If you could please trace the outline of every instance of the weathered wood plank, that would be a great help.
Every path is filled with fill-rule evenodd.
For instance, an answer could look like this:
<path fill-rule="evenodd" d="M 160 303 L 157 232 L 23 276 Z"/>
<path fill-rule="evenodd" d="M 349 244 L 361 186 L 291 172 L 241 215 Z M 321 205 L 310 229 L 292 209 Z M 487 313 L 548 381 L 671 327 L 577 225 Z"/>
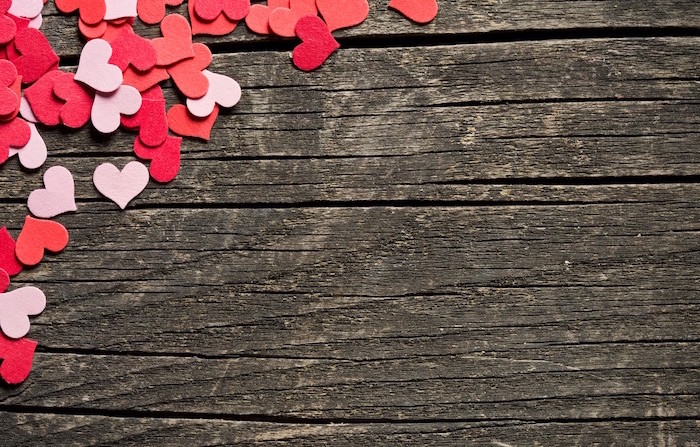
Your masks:
<path fill-rule="evenodd" d="M 641 0 L 629 0 L 622 6 L 614 0 L 584 1 L 568 0 L 564 1 L 546 0 L 509 0 L 494 2 L 486 2 L 474 0 L 440 0 L 440 13 L 434 22 L 426 26 L 417 26 L 388 8 L 388 0 L 370 0 L 370 17 L 360 26 L 337 32 L 339 38 L 378 38 L 386 36 L 405 37 L 409 36 L 452 35 L 506 31 L 551 30 L 572 30 L 586 28 L 619 28 L 624 27 L 647 28 L 669 27 L 700 28 L 700 5 L 694 0 L 659 0 L 652 2 Z M 45 9 L 45 24 L 42 28 L 58 52 L 63 55 L 79 55 L 81 44 L 76 25 L 77 16 L 68 17 L 58 14 L 52 2 Z M 258 36 L 248 31 L 242 23 L 234 33 L 223 37 L 201 37 L 196 40 L 213 43 L 235 43 L 269 41 L 283 41 L 277 37 Z M 151 37 L 159 36 L 159 27 L 145 26 L 137 20 L 135 28 L 139 34 Z M 187 15 L 187 9 L 184 5 L 178 8 L 170 8 L 169 12 Z M 347 41 L 352 46 L 352 39 Z"/>
<path fill-rule="evenodd" d="M 563 177 L 585 182 L 587 177 L 699 175 L 700 162 L 698 120 L 700 113 L 700 61 L 695 56 L 700 38 L 675 38 L 540 42 L 401 49 L 351 50 L 340 55 L 327 72 L 307 75 L 279 67 L 265 80 L 258 75 L 269 67 L 288 64 L 287 55 L 278 52 L 217 56 L 214 69 L 237 77 L 246 88 L 242 101 L 233 111 L 218 118 L 210 145 L 189 141 L 184 144 L 183 170 L 177 182 L 156 192 L 147 200 L 240 203 L 287 202 L 321 200 L 537 200 L 567 196 L 555 186 L 507 186 L 520 180 Z M 131 154 L 133 133 L 121 132 L 107 138 L 95 138 L 88 130 L 73 132 L 46 129 L 42 131 L 51 151 L 50 163 L 66 165 L 81 178 L 90 179 L 92 169 L 104 160 Z M 1 168 L 0 196 L 5 199 L 25 198 L 35 186 L 13 163 Z M 353 63 L 361 57 L 374 76 L 356 79 Z M 79 198 L 96 198 L 92 186 L 78 189 Z M 180 102 L 172 90 L 165 91 L 171 102 Z M 247 62 L 257 69 L 240 70 Z"/>
<path fill-rule="evenodd" d="M 552 423 L 510 422 L 481 424 L 477 423 L 391 424 L 278 424 L 213 420 L 131 418 L 89 416 L 70 416 L 43 414 L 18 414 L 0 413 L 0 424 L 14 427 L 4 438 L 7 447 L 33 445 L 49 439 L 59 445 L 97 445 L 142 446 L 146 445 L 173 446 L 187 445 L 192 446 L 234 445 L 255 446 L 368 446 L 396 446 L 415 445 L 437 447 L 461 445 L 492 447 L 511 447 L 524 445 L 587 447 L 594 445 L 609 446 L 665 446 L 694 447 L 698 438 L 698 421 L 669 420 L 628 422 Z"/>

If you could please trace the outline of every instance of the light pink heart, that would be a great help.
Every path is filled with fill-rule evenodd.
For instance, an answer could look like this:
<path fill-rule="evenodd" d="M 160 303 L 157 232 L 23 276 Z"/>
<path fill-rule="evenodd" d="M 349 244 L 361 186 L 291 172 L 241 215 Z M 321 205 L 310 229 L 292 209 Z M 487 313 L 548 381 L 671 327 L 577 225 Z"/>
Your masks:
<path fill-rule="evenodd" d="M 93 176 L 93 181 L 98 191 L 106 197 L 115 202 L 121 209 L 125 209 L 129 202 L 141 193 L 146 187 L 149 181 L 149 172 L 147 167 L 140 162 L 135 161 L 128 163 L 120 172 L 117 167 L 110 163 L 105 163 L 97 167 Z"/>
<path fill-rule="evenodd" d="M 216 104 L 226 108 L 235 106 L 240 101 L 241 95 L 241 87 L 236 81 L 226 76 L 214 73 L 204 69 L 202 72 L 209 81 L 209 87 L 206 94 L 202 98 L 196 99 L 187 99 L 186 103 L 188 109 L 192 115 L 202 118 L 208 117 L 213 111 Z"/>
<path fill-rule="evenodd" d="M 80 56 L 79 64 L 74 79 L 83 83 L 93 88 L 98 92 L 107 93 L 113 92 L 119 88 L 123 81 L 123 75 L 121 69 L 115 65 L 109 64 L 108 62 L 112 54 L 112 50 L 111 46 L 107 41 L 100 39 L 93 39 L 84 46 Z"/>
<path fill-rule="evenodd" d="M 43 23 L 43 17 L 40 13 L 39 15 L 35 17 L 29 21 L 28 26 L 30 28 L 36 29 L 40 29 Z"/>
<path fill-rule="evenodd" d="M 29 331 L 30 327 L 29 316 L 38 315 L 44 310 L 46 303 L 46 298 L 43 292 L 39 289 L 35 287 L 23 287 L 9 292 L 0 294 L 0 328 L 5 335 L 10 338 L 17 339 L 24 337 Z"/>
<path fill-rule="evenodd" d="M 43 165 L 47 157 L 47 148 L 45 143 L 38 131 L 34 123 L 28 122 L 30 130 L 30 139 L 26 145 L 23 148 L 17 149 L 10 148 L 9 153 L 9 157 L 17 155 L 22 166 L 28 169 L 37 169 Z"/>
<path fill-rule="evenodd" d="M 44 179 L 45 189 L 37 189 L 30 194 L 28 200 L 28 207 L 31 213 L 40 218 L 48 219 L 64 213 L 77 210 L 74 194 L 74 180 L 70 171 L 64 167 L 60 166 L 55 166 L 48 169 L 44 175 Z"/>
<path fill-rule="evenodd" d="M 113 20 L 122 18 L 135 17 L 137 16 L 137 0 L 105 0 L 106 10 L 104 17 L 104 20 Z"/>
<path fill-rule="evenodd" d="M 20 18 L 32 19 L 40 15 L 44 5 L 43 0 L 12 0 L 12 4 L 8 11 L 8 13 Z"/>
<path fill-rule="evenodd" d="M 38 121 L 30 105 L 25 96 L 22 96 L 20 100 L 19 114 L 27 121 L 31 123 L 37 123 Z"/>
<path fill-rule="evenodd" d="M 121 85 L 115 92 L 108 94 L 96 93 L 91 112 L 91 119 L 94 126 L 97 130 L 103 133 L 111 133 L 118 129 L 121 121 L 121 115 L 133 115 L 140 109 L 142 102 L 142 98 L 140 92 L 134 87 L 127 85 Z"/>

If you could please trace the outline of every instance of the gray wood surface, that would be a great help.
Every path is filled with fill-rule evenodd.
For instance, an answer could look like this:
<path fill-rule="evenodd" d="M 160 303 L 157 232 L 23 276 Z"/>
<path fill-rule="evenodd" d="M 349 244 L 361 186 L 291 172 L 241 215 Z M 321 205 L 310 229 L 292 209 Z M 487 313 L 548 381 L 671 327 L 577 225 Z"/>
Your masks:
<path fill-rule="evenodd" d="M 48 297 L 47 310 L 33 321 L 31 336 L 40 342 L 31 377 L 21 386 L 0 388 L 2 446 L 48 445 L 483 446 L 599 446 L 700 447 L 700 155 L 700 3 L 693 1 L 444 1 L 436 23 L 419 28 L 373 0 L 371 17 L 363 26 L 338 33 L 344 46 L 321 70 L 308 74 L 295 71 L 288 60 L 294 42 L 253 36 L 243 27 L 227 38 L 197 38 L 213 45 L 213 70 L 235 77 L 244 88 L 242 103 L 219 118 L 209 144 L 185 141 L 181 175 L 170 185 L 151 184 L 125 213 L 100 197 L 90 182 L 93 169 L 104 160 L 121 165 L 132 159 L 133 134 L 123 132 L 104 138 L 91 131 L 41 130 L 51 151 L 48 163 L 39 172 L 25 172 L 14 159 L 0 168 L 0 221 L 16 236 L 27 211 L 24 203 L 48 166 L 63 164 L 76 175 L 79 212 L 57 218 L 69 228 L 72 241 L 66 251 L 17 276 L 14 285 L 39 285 Z M 80 50 L 73 21 L 57 15 L 50 3 L 44 29 L 68 64 Z M 181 100 L 169 85 L 165 92 L 170 104 Z M 155 37 L 158 29 L 139 30 Z"/>

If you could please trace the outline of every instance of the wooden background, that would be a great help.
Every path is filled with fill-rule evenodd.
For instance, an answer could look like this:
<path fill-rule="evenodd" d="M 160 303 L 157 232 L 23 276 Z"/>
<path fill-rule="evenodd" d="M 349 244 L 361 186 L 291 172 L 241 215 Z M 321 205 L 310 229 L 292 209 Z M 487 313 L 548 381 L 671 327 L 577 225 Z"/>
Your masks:
<path fill-rule="evenodd" d="M 204 39 L 216 54 L 212 69 L 236 78 L 245 90 L 239 106 L 219 118 L 210 143 L 185 142 L 181 175 L 171 185 L 151 185 L 124 213 L 98 195 L 91 183 L 92 170 L 103 161 L 123 164 L 132 159 L 133 133 L 100 137 L 93 131 L 42 130 L 51 154 L 40 172 L 23 173 L 15 159 L 0 168 L 0 220 L 16 236 L 26 213 L 26 198 L 49 166 L 62 164 L 75 173 L 80 211 L 58 218 L 71 232 L 68 250 L 17 277 L 14 285 L 38 284 L 48 295 L 48 309 L 34 321 L 30 336 L 40 342 L 32 374 L 22 386 L 0 388 L 2 446 L 52 445 L 459 446 L 594 446 L 699 447 L 700 435 L 700 2 L 693 0 L 564 1 L 544 0 L 440 0 L 441 11 L 434 23 L 420 28 L 386 8 L 387 0 L 371 0 L 371 17 L 360 27 L 337 33 L 343 47 L 321 70 L 307 75 L 292 68 L 288 54 L 295 42 L 253 36 L 242 27 L 226 38 Z M 73 18 L 60 17 L 49 4 L 43 28 L 67 65 L 75 64 L 81 47 Z M 172 104 L 181 100 L 170 87 L 165 93 Z M 155 37 L 158 29 L 138 27 L 140 32 Z"/>

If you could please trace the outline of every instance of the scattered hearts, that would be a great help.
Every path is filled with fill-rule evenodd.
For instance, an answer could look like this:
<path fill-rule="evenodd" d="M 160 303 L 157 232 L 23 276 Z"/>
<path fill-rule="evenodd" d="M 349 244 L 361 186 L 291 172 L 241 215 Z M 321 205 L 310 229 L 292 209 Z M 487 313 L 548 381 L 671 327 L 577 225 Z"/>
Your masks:
<path fill-rule="evenodd" d="M 137 157 L 146 160 L 151 160 L 149 171 L 152 178 L 159 183 L 167 183 L 175 179 L 180 169 L 180 159 L 182 139 L 177 137 L 170 137 L 168 136 L 164 142 L 156 147 L 149 147 L 142 143 L 140 139 L 136 139 L 134 145 L 134 151 Z"/>
<path fill-rule="evenodd" d="M 293 54 L 293 62 L 296 67 L 304 71 L 311 71 L 316 69 L 322 65 L 333 52 L 340 48 L 340 44 L 334 39 L 327 26 L 321 19 L 316 16 L 306 16 L 299 19 L 296 25 L 296 34 L 303 42 L 294 49 Z"/>
<path fill-rule="evenodd" d="M 60 252 L 67 246 L 69 238 L 68 232 L 64 226 L 56 221 L 37 219 L 27 215 L 24 225 L 16 242 L 15 253 L 18 260 L 25 266 L 33 266 L 38 264 L 42 260 L 45 250 L 54 253 Z"/>
<path fill-rule="evenodd" d="M 29 316 L 39 315 L 44 310 L 46 303 L 46 298 L 43 292 L 39 289 L 35 287 L 23 287 L 10 292 L 4 293 L 0 293 L 0 329 L 8 338 L 18 339 L 23 337 L 29 332 L 30 326 Z"/>
<path fill-rule="evenodd" d="M 39 189 L 34 191 L 29 195 L 28 202 L 28 207 L 31 213 L 37 217 L 42 218 L 51 218 L 61 214 L 77 210 L 74 194 L 74 180 L 72 175 L 69 170 L 61 166 L 55 166 L 48 169 L 44 175 L 44 179 L 45 189 Z"/>
<path fill-rule="evenodd" d="M 162 66 L 169 66 L 185 59 L 191 58 L 195 56 L 192 46 L 192 38 L 190 26 L 185 18 L 176 14 L 167 16 L 162 22 L 160 26 L 163 37 L 152 40 L 152 44 L 157 52 L 157 65 Z"/>
<path fill-rule="evenodd" d="M 84 47 L 81 53 L 78 67 L 74 79 L 83 83 L 89 86 L 98 92 L 105 93 L 115 92 L 123 82 L 123 77 L 122 70 L 117 66 L 109 63 L 112 53 L 112 48 L 109 42 L 101 39 L 94 39 L 87 43 Z"/>
<path fill-rule="evenodd" d="M 99 192 L 117 204 L 121 209 L 125 209 L 129 202 L 141 193 L 146 187 L 149 181 L 149 171 L 142 163 L 134 161 L 129 163 L 120 171 L 117 167 L 110 163 L 105 163 L 97 167 L 93 175 L 93 183 Z"/>

